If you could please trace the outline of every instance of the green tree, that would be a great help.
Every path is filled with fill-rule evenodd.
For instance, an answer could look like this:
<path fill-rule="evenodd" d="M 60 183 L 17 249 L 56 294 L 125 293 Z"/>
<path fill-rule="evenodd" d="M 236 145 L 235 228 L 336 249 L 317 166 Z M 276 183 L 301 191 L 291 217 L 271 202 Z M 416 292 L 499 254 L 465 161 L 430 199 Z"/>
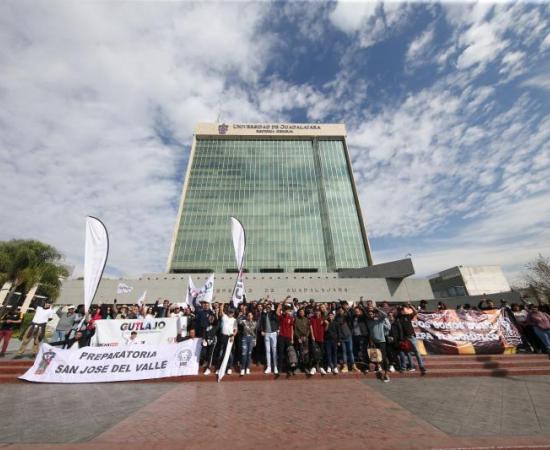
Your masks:
<path fill-rule="evenodd" d="M 544 296 L 548 299 L 550 299 L 550 259 L 539 255 L 537 259 L 527 264 L 527 271 L 524 277 L 530 289 L 540 301 L 540 296 Z"/>
<path fill-rule="evenodd" d="M 7 297 L 6 303 L 17 289 L 27 291 L 38 282 L 39 288 L 37 292 L 54 300 L 59 296 L 61 287 L 61 278 L 68 276 L 68 270 L 61 265 L 62 256 L 54 247 L 36 240 L 11 240 L 9 241 L 0 241 L 0 283 L 11 281 L 12 285 Z"/>

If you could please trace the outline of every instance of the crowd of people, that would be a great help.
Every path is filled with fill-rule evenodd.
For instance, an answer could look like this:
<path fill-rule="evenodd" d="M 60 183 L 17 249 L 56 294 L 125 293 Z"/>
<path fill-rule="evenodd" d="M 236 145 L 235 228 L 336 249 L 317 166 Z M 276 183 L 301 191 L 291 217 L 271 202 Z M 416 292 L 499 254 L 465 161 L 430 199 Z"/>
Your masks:
<path fill-rule="evenodd" d="M 228 375 L 236 370 L 243 376 L 249 375 L 252 364 L 263 365 L 265 374 L 287 373 L 291 375 L 299 371 L 312 375 L 345 373 L 349 371 L 364 372 L 375 370 L 383 381 L 388 382 L 390 372 L 420 370 L 422 374 L 426 373 L 412 323 L 419 310 L 427 312 L 427 303 L 423 300 L 417 308 L 410 303 L 399 304 L 383 302 L 379 305 L 370 300 L 349 304 L 346 300 L 324 303 L 287 298 L 278 302 L 268 297 L 257 301 L 245 301 L 235 308 L 229 304 L 202 302 L 193 306 L 173 304 L 168 300 L 159 300 L 153 305 L 117 305 L 116 301 L 111 305 L 92 306 L 85 317 L 83 307 L 68 306 L 54 311 L 50 302 L 37 307 L 33 318 L 21 335 L 21 345 L 15 358 L 21 358 L 32 340 L 35 355 L 45 333 L 46 324 L 56 313 L 59 319 L 50 344 L 68 348 L 78 348 L 89 345 L 97 320 L 122 319 L 148 319 L 178 316 L 185 325 L 179 328 L 177 341 L 198 337 L 202 338 L 201 367 L 205 376 L 218 371 L 227 348 L 231 342 L 227 370 Z M 504 304 L 499 306 L 505 308 L 524 336 L 524 345 L 528 351 L 550 353 L 550 316 L 544 305 L 542 310 L 536 305 Z M 21 316 L 15 311 L 4 315 L 0 321 L 0 337 L 3 341 L 1 356 L 5 354 L 13 330 L 21 324 Z M 487 310 L 497 308 L 491 300 L 484 300 L 475 307 L 460 305 L 457 310 Z M 137 343 L 135 333 L 129 337 L 128 344 Z M 443 310 L 448 307 L 440 301 L 436 309 Z"/>

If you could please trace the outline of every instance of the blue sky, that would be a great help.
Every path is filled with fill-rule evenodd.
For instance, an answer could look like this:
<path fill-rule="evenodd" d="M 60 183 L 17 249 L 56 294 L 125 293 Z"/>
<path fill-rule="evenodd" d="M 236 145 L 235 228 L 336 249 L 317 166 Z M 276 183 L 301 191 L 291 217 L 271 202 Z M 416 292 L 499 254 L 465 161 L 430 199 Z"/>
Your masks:
<path fill-rule="evenodd" d="M 540 253 L 550 256 L 550 11 L 549 3 L 399 3 L 395 2 L 213 3 L 102 3 L 4 1 L 0 5 L 0 143 L 0 209 L 3 213 L 0 239 L 37 237 L 58 247 L 74 265 L 82 265 L 84 217 L 87 213 L 101 217 L 110 229 L 112 246 L 108 272 L 113 275 L 133 275 L 164 270 L 194 124 L 220 118 L 226 122 L 343 122 L 347 124 L 349 148 L 376 263 L 412 255 L 418 275 L 427 275 L 454 265 L 501 264 L 512 282 L 518 278 L 524 265 Z"/>

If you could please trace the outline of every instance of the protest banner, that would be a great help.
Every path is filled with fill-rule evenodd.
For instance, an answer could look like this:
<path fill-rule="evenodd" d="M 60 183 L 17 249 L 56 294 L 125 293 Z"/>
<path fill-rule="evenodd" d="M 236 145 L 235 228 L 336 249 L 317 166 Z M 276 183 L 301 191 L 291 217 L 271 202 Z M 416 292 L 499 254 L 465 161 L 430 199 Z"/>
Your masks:
<path fill-rule="evenodd" d="M 99 320 L 95 321 L 96 331 L 92 341 L 92 345 L 97 346 L 124 346 L 129 340 L 130 336 L 133 331 L 137 331 L 137 336 L 136 341 L 141 344 L 168 344 L 176 342 L 176 337 L 178 333 L 178 325 L 179 317 L 173 318 L 130 319 L 112 320 Z"/>
<path fill-rule="evenodd" d="M 498 354 L 515 352 L 516 348 L 521 342 L 521 337 L 520 333 L 513 323 L 506 315 L 505 310 L 478 311 L 470 310 L 464 311 L 446 310 L 430 313 L 419 313 L 413 323 L 416 332 L 416 336 L 427 353 L 432 354 Z"/>
<path fill-rule="evenodd" d="M 84 383 L 126 381 L 190 375 L 198 375 L 200 353 L 203 339 L 194 338 L 177 344 L 153 345 L 131 345 L 114 349 L 110 347 L 86 347 L 76 350 L 63 350 L 46 344 L 42 344 L 32 367 L 28 369 L 26 373 L 19 378 L 27 381 L 49 383 Z"/>

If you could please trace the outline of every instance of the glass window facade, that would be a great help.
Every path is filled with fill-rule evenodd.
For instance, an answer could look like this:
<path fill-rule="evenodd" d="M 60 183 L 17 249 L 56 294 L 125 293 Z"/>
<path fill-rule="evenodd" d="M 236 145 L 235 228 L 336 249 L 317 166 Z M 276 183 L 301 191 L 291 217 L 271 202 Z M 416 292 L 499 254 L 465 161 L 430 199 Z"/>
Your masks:
<path fill-rule="evenodd" d="M 213 271 L 224 272 L 236 269 L 230 232 L 229 216 L 239 218 L 245 229 L 247 241 L 245 267 L 249 272 L 272 271 L 308 271 L 331 272 L 339 269 L 364 267 L 368 265 L 365 246 L 352 188 L 353 181 L 349 173 L 343 140 L 293 139 L 249 139 L 237 137 L 220 139 L 197 138 L 182 209 L 178 222 L 169 270 L 173 272 Z"/>

